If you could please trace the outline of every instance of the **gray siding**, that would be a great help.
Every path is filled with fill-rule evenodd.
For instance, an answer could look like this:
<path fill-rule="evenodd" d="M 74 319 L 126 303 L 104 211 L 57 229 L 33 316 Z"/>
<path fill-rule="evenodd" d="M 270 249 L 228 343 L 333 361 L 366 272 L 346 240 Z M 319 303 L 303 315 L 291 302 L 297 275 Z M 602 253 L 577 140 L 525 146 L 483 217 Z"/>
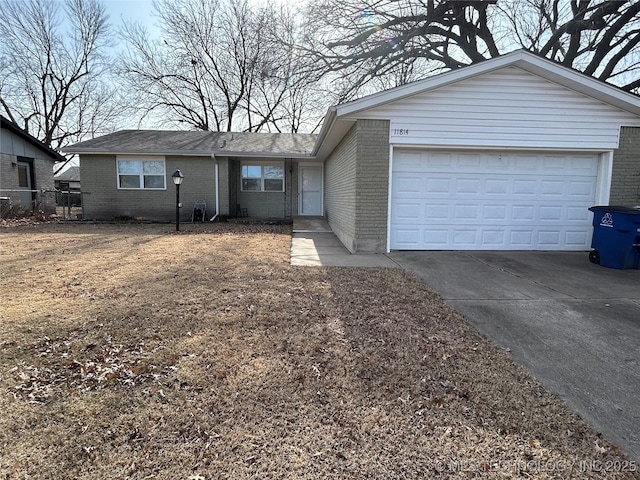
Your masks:
<path fill-rule="evenodd" d="M 50 157 L 39 148 L 22 138 L 7 129 L 0 129 L 0 140 L 1 152 L 4 153 L 17 156 L 21 156 L 31 158 L 38 158 L 42 159 L 46 156 L 51 163 L 55 161 L 55 159 Z"/>
<path fill-rule="evenodd" d="M 108 220 L 121 216 L 138 217 L 154 221 L 175 221 L 176 189 L 171 179 L 172 173 L 179 168 L 185 177 L 180 189 L 180 200 L 183 204 L 180 217 L 182 221 L 190 221 L 195 199 L 204 199 L 207 204 L 207 217 L 212 217 L 215 212 L 215 182 L 214 163 L 210 157 L 166 157 L 166 190 L 121 190 L 117 188 L 116 155 L 82 155 L 80 161 L 82 188 L 86 194 L 83 198 L 85 218 Z"/>
<path fill-rule="evenodd" d="M 357 248 L 356 235 L 356 185 L 357 163 L 357 129 L 355 125 L 345 136 L 336 148 L 326 160 L 324 170 L 325 179 L 324 183 L 325 187 L 324 205 L 327 221 L 336 235 L 351 253 L 355 253 Z"/>
<path fill-rule="evenodd" d="M 21 205 L 21 194 L 17 192 L 10 192 L 9 190 L 19 190 L 18 169 L 16 164 L 18 155 L 32 160 L 34 183 L 32 190 L 41 190 L 36 196 L 36 208 L 50 212 L 55 212 L 55 200 L 53 170 L 55 159 L 49 156 L 40 149 L 6 129 L 2 129 L 0 143 L 2 150 L 0 154 L 0 196 L 10 197 L 13 205 L 18 205 L 25 209 L 30 209 L 32 205 Z"/>
<path fill-rule="evenodd" d="M 613 167 L 610 198 L 609 204 L 614 205 L 640 205 L 640 128 L 636 127 L 622 127 L 620 133 L 619 148 L 614 151 Z"/>

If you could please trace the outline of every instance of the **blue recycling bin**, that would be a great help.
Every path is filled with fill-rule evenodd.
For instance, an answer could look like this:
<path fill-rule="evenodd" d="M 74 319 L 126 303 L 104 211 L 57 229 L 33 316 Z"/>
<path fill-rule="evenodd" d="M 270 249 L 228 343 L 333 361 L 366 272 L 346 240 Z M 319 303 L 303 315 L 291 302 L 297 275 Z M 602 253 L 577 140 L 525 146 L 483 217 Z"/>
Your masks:
<path fill-rule="evenodd" d="M 640 206 L 593 206 L 588 209 L 594 213 L 593 222 L 594 228 L 591 247 L 595 249 L 588 254 L 591 262 L 607 267 L 619 269 L 640 269 Z"/>

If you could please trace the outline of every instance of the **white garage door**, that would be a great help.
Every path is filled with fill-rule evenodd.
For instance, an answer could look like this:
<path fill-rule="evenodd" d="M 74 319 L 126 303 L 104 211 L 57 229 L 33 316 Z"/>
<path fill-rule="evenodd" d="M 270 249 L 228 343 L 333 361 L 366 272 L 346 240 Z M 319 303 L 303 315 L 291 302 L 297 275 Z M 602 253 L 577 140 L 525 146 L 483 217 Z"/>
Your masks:
<path fill-rule="evenodd" d="M 391 249 L 404 250 L 589 250 L 592 228 L 589 207 L 595 203 L 598 164 L 597 154 L 473 152 L 449 152 L 396 150 L 393 159 L 391 210 Z"/>

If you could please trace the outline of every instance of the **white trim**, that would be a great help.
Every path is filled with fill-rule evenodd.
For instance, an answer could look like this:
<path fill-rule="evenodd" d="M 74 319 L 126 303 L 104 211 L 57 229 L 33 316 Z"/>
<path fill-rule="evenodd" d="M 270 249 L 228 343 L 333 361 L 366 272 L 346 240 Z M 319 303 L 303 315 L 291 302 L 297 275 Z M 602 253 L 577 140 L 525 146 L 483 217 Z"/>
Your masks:
<path fill-rule="evenodd" d="M 611 184 L 612 180 L 613 160 L 614 152 L 611 151 L 601 153 L 598 165 L 598 174 L 597 179 L 595 201 L 597 205 L 608 205 L 610 196 Z"/>
<path fill-rule="evenodd" d="M 219 185 L 219 163 L 216 157 L 214 152 L 212 152 L 211 157 L 214 161 L 214 175 L 215 195 L 216 201 L 215 214 L 210 220 L 211 222 L 215 220 L 218 216 L 220 212 L 220 208 Z"/>
<path fill-rule="evenodd" d="M 167 190 L 167 180 L 166 157 L 160 156 L 116 155 L 115 161 L 116 165 L 116 186 L 117 190 L 140 191 L 163 191 Z M 120 174 L 118 164 L 119 161 L 136 161 L 140 162 L 149 161 L 158 161 L 162 162 L 164 171 L 163 178 L 164 186 L 161 188 L 144 188 L 144 173 L 142 163 L 139 176 L 140 182 L 140 187 L 136 188 L 120 187 Z M 158 174 L 153 176 L 159 176 Z"/>
<path fill-rule="evenodd" d="M 400 143 L 394 143 L 390 142 L 390 145 L 397 149 L 425 150 L 426 149 L 430 150 L 459 151 L 466 150 L 476 151 L 480 150 L 495 151 L 503 151 L 507 152 L 514 151 L 519 152 L 523 151 L 542 152 L 559 152 L 592 153 L 603 153 L 602 148 L 594 148 L 560 147 L 556 148 L 550 147 L 511 147 L 483 145 L 478 144 L 468 145 L 444 145 L 422 144 L 421 145 Z"/>
<path fill-rule="evenodd" d="M 389 157 L 388 180 L 388 194 L 387 217 L 387 232 L 386 249 L 386 253 L 390 253 L 391 237 L 391 225 L 392 203 L 392 182 L 393 160 L 394 146 L 390 142 L 389 151 Z"/>
<path fill-rule="evenodd" d="M 298 164 L 298 214 L 300 216 L 322 216 L 324 213 L 324 164 L 321 162 L 306 162 L 303 164 Z M 303 180 L 302 179 L 302 170 L 307 167 L 311 167 L 320 168 L 321 190 L 321 206 L 319 214 L 302 214 L 302 196 L 303 192 L 302 187 Z"/>

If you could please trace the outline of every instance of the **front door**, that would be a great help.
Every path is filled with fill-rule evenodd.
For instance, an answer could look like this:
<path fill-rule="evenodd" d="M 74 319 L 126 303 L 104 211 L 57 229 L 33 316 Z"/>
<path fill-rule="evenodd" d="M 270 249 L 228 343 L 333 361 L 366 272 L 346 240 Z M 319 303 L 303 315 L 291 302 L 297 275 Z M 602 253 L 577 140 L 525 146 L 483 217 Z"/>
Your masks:
<path fill-rule="evenodd" d="M 299 168 L 300 202 L 299 207 L 299 215 L 310 216 L 321 216 L 323 212 L 323 171 L 322 166 L 309 166 L 301 165 Z"/>

